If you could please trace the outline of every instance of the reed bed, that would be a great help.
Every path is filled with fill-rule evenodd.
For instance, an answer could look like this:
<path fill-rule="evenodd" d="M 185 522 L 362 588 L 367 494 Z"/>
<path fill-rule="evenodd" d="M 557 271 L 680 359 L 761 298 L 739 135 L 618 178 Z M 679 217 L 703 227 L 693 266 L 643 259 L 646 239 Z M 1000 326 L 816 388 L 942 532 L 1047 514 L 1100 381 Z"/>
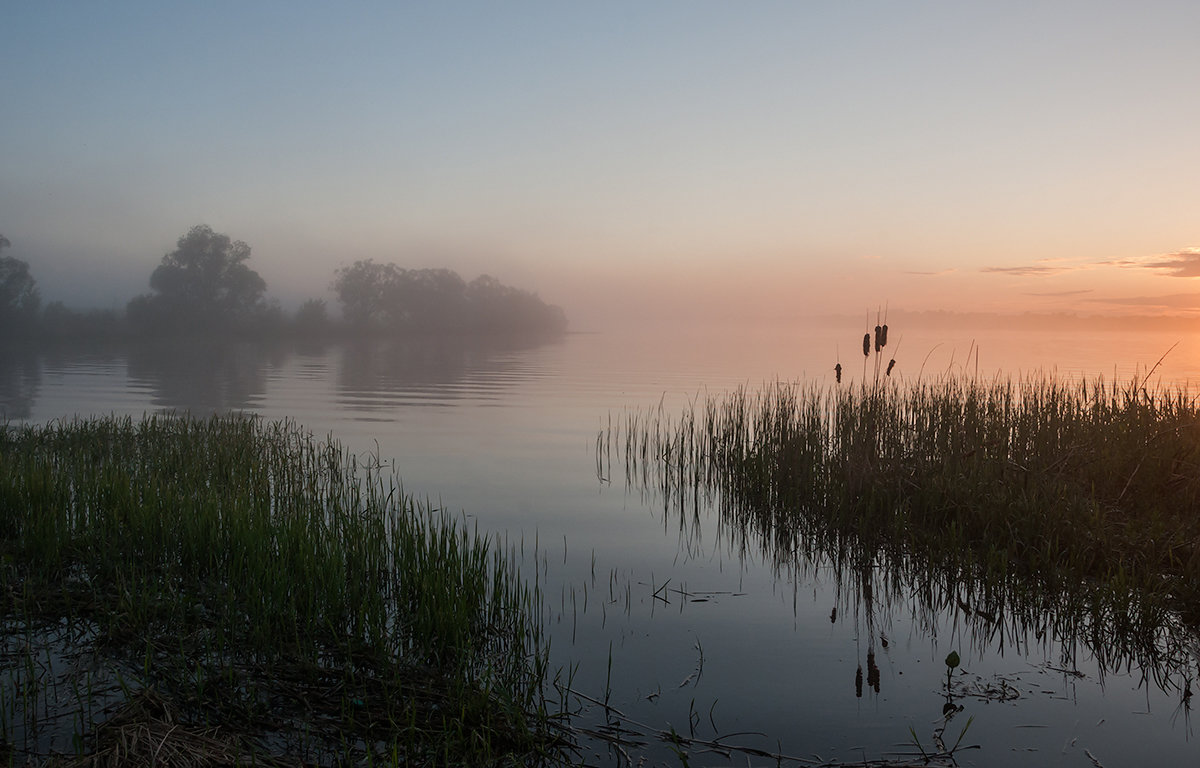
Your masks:
<path fill-rule="evenodd" d="M 227 758 L 260 762 L 409 764 L 551 762 L 558 757 L 541 693 L 546 667 L 536 591 L 524 586 L 512 558 L 454 520 L 414 505 L 375 457 L 361 461 L 332 440 L 319 442 L 290 422 L 265 423 L 255 418 L 154 416 L 139 420 L 106 418 L 0 428 L 0 607 L 6 671 L 0 678 L 0 743 L 23 761 L 70 755 L 74 765 L 112 762 L 115 734 L 124 718 L 196 744 L 213 744 Z M 130 717 L 130 708 L 143 712 L 149 700 L 176 714 L 171 719 Z"/>
<path fill-rule="evenodd" d="M 1147 388 L 1142 380 L 1120 385 L 1102 380 L 1069 382 L 1043 375 L 1011 380 L 954 377 L 906 383 L 883 377 L 848 387 L 784 382 L 702 399 L 676 416 L 659 409 L 626 414 L 598 436 L 600 470 L 610 475 L 614 449 L 630 484 L 658 492 L 689 529 L 704 505 L 717 505 L 726 534 L 753 538 L 777 562 L 794 562 L 799 556 L 828 561 L 858 581 L 854 593 L 882 582 L 896 596 L 916 596 L 930 612 L 957 605 L 984 635 L 1000 632 L 1005 621 L 1087 645 L 1110 668 L 1136 661 L 1164 680 L 1193 654 L 1200 623 L 1200 404 L 1185 389 Z"/>

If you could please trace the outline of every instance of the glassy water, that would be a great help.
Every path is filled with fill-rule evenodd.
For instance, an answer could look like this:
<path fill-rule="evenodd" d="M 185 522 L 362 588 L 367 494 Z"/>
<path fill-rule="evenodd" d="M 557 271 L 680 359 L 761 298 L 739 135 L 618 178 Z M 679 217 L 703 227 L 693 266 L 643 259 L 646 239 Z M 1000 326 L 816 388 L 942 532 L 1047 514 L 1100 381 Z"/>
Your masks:
<path fill-rule="evenodd" d="M 98 347 L 4 354 L 0 361 L 0 413 L 10 421 L 37 423 L 80 415 L 242 410 L 299 423 L 319 436 L 331 435 L 355 451 L 392 461 L 407 493 L 465 518 L 519 553 L 524 575 L 543 590 L 554 665 L 575 692 L 571 705 L 597 731 L 621 724 L 627 744 L 616 749 L 600 738 L 585 745 L 591 763 L 680 762 L 661 732 L 693 737 L 690 764 L 768 764 L 763 752 L 821 762 L 890 758 L 932 749 L 938 732 L 950 747 L 969 721 L 958 764 L 1000 767 L 1023 759 L 1039 765 L 1194 764 L 1200 756 L 1180 675 L 1160 685 L 1137 666 L 1096 657 L 1093 646 L 1030 620 L 980 621 L 960 598 L 922 596 L 881 567 L 847 568 L 825 559 L 781 561 L 769 548 L 705 508 L 677 509 L 597 462 L 597 435 L 629 410 L 679 411 L 699 397 L 774 381 L 805 378 L 833 385 L 833 365 L 841 361 L 847 380 L 864 376 L 860 329 L 851 326 L 614 334 L 578 333 L 547 344 L 438 343 L 387 341 L 321 346 Z M 894 376 L 910 378 L 951 371 L 987 376 L 1045 370 L 1060 375 L 1189 382 L 1200 379 L 1200 337 L 1147 333 L 1069 334 L 893 330 Z M 961 666 L 949 691 L 944 660 L 951 650 L 961 654 Z M 752 751 L 703 751 L 702 741 L 749 747 Z M 956 713 L 944 722 L 948 695 Z"/>

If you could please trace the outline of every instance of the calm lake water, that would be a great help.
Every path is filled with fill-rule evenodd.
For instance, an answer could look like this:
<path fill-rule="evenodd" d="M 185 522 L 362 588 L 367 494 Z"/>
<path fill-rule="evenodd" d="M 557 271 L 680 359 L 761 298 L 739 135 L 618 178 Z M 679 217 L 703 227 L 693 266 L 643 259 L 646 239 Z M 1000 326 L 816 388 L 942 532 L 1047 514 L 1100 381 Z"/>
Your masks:
<path fill-rule="evenodd" d="M 272 419 L 293 419 L 316 434 L 393 462 L 407 492 L 495 534 L 522 557 L 523 575 L 543 588 L 553 663 L 580 693 L 611 705 L 650 731 L 670 731 L 820 762 L 891 758 L 915 751 L 912 733 L 930 750 L 947 702 L 945 656 L 955 650 L 963 657 L 952 704 L 964 707 L 944 728 L 948 746 L 973 717 L 962 743 L 980 748 L 956 753 L 960 766 L 1197 764 L 1200 746 L 1181 691 L 1151 681 L 1136 664 L 1105 670 L 1084 642 L 1010 624 L 981 634 L 953 598 L 931 608 L 910 594 L 844 578 L 827 562 L 776 564 L 752 538 L 722 525 L 710 509 L 680 517 L 651 492 L 626 485 L 623 472 L 597 473 L 596 436 L 628 410 L 657 408 L 676 414 L 693 400 L 737 387 L 804 378 L 832 384 L 834 363 L 840 358 L 849 379 L 862 376 L 860 325 L 665 333 L 576 333 L 546 344 L 372 342 L 363 344 L 63 349 L 0 356 L 0 415 L 12 422 L 41 422 L 81 415 L 244 410 Z M 891 331 L 897 377 L 933 376 L 948 370 L 988 376 L 1053 369 L 1060 377 L 1144 375 L 1171 349 L 1152 377 L 1170 382 L 1200 381 L 1200 337 L 1177 334 L 962 331 Z M 651 736 L 623 749 L 633 762 L 679 764 L 670 748 Z M 771 764 L 766 757 L 692 750 L 691 765 Z M 624 757 L 597 741 L 585 755 L 591 763 L 618 764 Z M 585 723 L 604 724 L 603 710 L 576 697 Z"/>

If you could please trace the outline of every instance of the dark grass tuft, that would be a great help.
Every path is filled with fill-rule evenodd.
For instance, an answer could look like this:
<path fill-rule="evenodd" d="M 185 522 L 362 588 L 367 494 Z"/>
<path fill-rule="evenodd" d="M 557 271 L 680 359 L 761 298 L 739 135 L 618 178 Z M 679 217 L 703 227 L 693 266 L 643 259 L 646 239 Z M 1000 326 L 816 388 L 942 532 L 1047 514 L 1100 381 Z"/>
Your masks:
<path fill-rule="evenodd" d="M 485 538 L 441 515 L 413 506 L 375 456 L 361 460 L 332 441 L 319 442 L 290 423 L 231 416 L 200 420 L 183 417 L 78 420 L 39 426 L 0 426 L 0 550 L 3 572 L 0 611 L 11 674 L 0 680 L 3 740 L 32 760 L 67 746 L 78 755 L 137 754 L 117 718 L 156 707 L 137 727 L 164 729 L 219 750 L 264 761 L 280 757 L 320 763 L 352 760 L 412 764 L 551 760 L 554 748 L 541 696 L 546 660 L 537 619 L 537 595 L 522 586 L 514 565 Z"/>
<path fill-rule="evenodd" d="M 658 489 L 669 507 L 683 512 L 705 502 L 717 504 L 727 529 L 752 534 L 778 563 L 807 553 L 865 573 L 886 565 L 896 589 L 926 595 L 929 609 L 960 603 L 993 634 L 996 622 L 1024 615 L 1030 628 L 1086 643 L 1102 662 L 1118 666 L 1132 659 L 1163 677 L 1200 630 L 1200 406 L 1188 390 L 1147 389 L 1141 381 L 1122 386 L 1101 381 L 1070 383 L 1046 376 L 986 382 L 961 377 L 905 384 L 888 379 L 848 388 L 785 383 L 708 398 L 673 419 L 660 411 L 628 416 L 625 437 L 603 441 L 625 446 L 626 477 L 633 483 Z"/>

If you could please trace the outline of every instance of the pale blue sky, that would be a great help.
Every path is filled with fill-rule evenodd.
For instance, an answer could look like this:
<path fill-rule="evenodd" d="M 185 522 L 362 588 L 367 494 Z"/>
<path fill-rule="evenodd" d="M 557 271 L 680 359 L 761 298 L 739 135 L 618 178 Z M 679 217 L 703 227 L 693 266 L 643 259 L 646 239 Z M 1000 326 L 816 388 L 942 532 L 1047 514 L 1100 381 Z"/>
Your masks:
<path fill-rule="evenodd" d="M 563 304 L 585 324 L 600 323 L 606 311 L 765 317 L 889 304 L 909 308 L 1180 312 L 1200 307 L 1200 291 L 1186 275 L 1200 251 L 1200 2 L 881 2 L 377 3 L 217 2 L 187 3 L 9 3 L 0 50 L 0 231 L 14 243 L 8 254 L 28 260 L 47 300 L 118 307 L 145 287 L 150 271 L 190 226 L 203 222 L 253 246 L 252 264 L 284 303 L 323 292 L 336 266 L 367 256 L 412 267 L 448 266 L 470 278 L 485 271 Z"/>

